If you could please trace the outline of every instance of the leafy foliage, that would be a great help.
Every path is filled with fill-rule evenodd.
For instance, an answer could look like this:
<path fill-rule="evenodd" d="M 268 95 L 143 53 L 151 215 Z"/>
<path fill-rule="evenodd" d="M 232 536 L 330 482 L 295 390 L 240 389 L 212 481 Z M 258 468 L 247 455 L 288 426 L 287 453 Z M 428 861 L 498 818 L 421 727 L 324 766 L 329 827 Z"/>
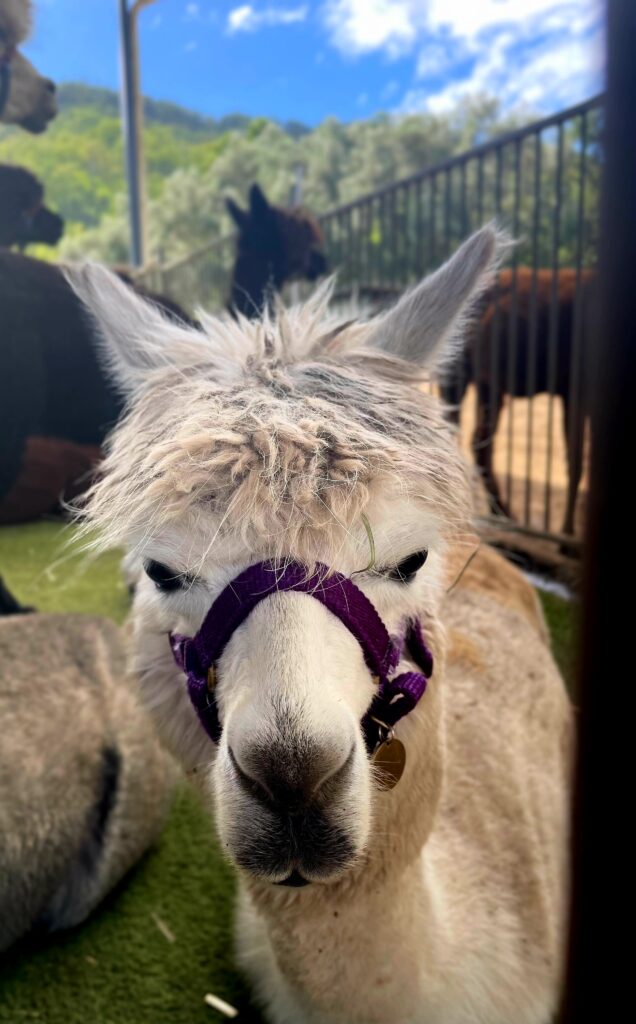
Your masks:
<path fill-rule="evenodd" d="M 258 180 L 274 202 L 289 202 L 299 164 L 304 167 L 303 202 L 318 213 L 460 151 L 512 125 L 514 119 L 502 120 L 496 100 L 485 97 L 461 104 L 451 116 L 422 115 L 398 119 L 385 115 L 347 124 L 330 117 L 312 131 L 297 123 L 281 124 L 262 118 L 252 119 L 236 114 L 215 121 L 169 103 L 145 99 L 145 150 L 149 203 L 149 246 L 151 256 L 164 262 L 177 259 L 227 233 L 230 226 L 223 201 L 226 194 L 242 200 L 252 182 Z M 116 93 L 79 84 L 60 86 L 60 114 L 43 137 L 35 138 L 11 128 L 0 129 L 0 160 L 30 167 L 45 183 L 47 201 L 64 215 L 68 227 L 60 251 L 65 258 L 89 255 L 117 263 L 127 258 L 127 237 L 123 148 Z"/>

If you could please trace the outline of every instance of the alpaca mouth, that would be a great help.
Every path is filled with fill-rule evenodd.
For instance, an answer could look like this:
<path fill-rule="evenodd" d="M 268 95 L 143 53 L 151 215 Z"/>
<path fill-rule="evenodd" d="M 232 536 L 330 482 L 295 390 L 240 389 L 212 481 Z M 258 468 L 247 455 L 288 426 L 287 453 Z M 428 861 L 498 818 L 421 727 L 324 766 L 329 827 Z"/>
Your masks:
<path fill-rule="evenodd" d="M 279 886 L 294 887 L 303 887 L 311 884 L 310 880 L 303 877 L 295 868 L 288 877 L 274 884 Z"/>

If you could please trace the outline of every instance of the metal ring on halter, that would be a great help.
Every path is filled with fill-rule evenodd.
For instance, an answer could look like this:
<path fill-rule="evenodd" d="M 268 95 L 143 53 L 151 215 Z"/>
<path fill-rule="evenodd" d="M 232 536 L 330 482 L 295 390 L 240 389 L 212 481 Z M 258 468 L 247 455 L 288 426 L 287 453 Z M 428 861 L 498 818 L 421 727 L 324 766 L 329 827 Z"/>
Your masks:
<path fill-rule="evenodd" d="M 394 740 L 395 732 L 394 727 L 390 726 L 374 716 L 370 716 L 372 721 L 376 723 L 380 728 L 386 730 L 386 734 L 383 739 L 381 734 L 379 734 L 378 741 L 378 746 L 382 743 L 390 743 Z"/>

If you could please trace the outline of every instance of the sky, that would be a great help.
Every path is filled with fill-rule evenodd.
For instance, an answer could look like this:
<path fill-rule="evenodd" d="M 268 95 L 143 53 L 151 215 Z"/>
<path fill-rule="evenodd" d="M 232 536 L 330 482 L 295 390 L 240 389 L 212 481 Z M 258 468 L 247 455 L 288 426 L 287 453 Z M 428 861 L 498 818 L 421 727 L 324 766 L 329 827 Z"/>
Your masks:
<path fill-rule="evenodd" d="M 300 0 L 252 0 L 154 0 L 139 17 L 143 92 L 151 97 L 170 100 L 215 118 L 235 112 L 314 124 L 331 115 L 347 122 L 383 111 L 394 113 L 444 112 L 465 96 L 486 91 L 499 97 L 504 111 L 520 107 L 548 114 L 586 99 L 602 89 L 602 21 L 600 0 L 321 0 L 311 3 Z M 25 51 L 39 69 L 58 82 L 75 80 L 116 89 L 119 79 L 117 12 L 120 0 L 35 0 L 35 31 Z"/>

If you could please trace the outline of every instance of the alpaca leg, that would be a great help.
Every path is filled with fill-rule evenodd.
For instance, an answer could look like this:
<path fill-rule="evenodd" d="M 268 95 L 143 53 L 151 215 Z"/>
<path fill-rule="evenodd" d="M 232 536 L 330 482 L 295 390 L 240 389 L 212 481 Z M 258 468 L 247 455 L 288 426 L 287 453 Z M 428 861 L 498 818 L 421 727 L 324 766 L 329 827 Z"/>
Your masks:
<path fill-rule="evenodd" d="M 494 441 L 501 409 L 503 396 L 499 392 L 494 396 L 489 388 L 482 383 L 478 387 L 477 412 L 477 419 L 472 441 L 472 447 L 475 461 L 479 469 L 488 495 L 489 505 L 491 512 L 508 516 L 509 511 L 503 499 L 493 468 L 494 452 Z"/>
<path fill-rule="evenodd" d="M 32 606 L 22 606 L 8 589 L 0 575 L 0 616 L 29 613 L 35 610 Z"/>
<path fill-rule="evenodd" d="M 446 419 L 458 428 L 460 424 L 461 408 L 469 382 L 470 368 L 466 359 L 460 359 L 447 369 L 440 379 L 440 395 L 446 406 Z"/>
<path fill-rule="evenodd" d="M 575 531 L 575 516 L 577 496 L 583 469 L 583 455 L 585 424 L 585 416 L 580 401 L 577 409 L 575 422 L 570 423 L 570 412 L 571 404 L 566 396 L 564 402 L 564 416 L 563 420 L 568 466 L 568 482 L 566 506 L 562 532 L 567 535 L 573 535 Z"/>

